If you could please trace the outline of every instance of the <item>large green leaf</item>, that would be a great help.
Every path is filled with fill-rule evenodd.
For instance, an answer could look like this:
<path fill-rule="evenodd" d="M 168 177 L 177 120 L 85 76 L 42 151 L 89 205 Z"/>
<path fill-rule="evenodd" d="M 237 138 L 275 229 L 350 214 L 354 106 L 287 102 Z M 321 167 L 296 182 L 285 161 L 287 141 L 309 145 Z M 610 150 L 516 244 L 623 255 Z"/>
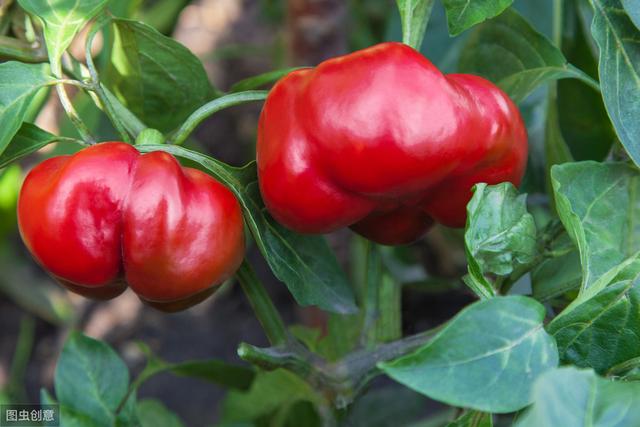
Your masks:
<path fill-rule="evenodd" d="M 580 300 L 585 300 L 596 294 L 613 279 L 619 268 L 620 264 L 636 257 L 640 249 L 640 222 L 636 220 L 640 215 L 640 174 L 637 169 L 626 163 L 612 163 L 606 164 L 587 161 L 553 166 L 551 175 L 555 196 L 557 211 L 565 227 L 579 249 L 583 274 Z"/>
<path fill-rule="evenodd" d="M 511 5 L 514 0 L 443 0 L 446 11 L 449 31 L 452 37 L 475 25 L 488 19 L 498 15 Z"/>
<path fill-rule="evenodd" d="M 105 77 L 107 85 L 117 97 L 121 99 L 138 118 L 148 125 L 165 132 L 172 130 L 182 123 L 194 110 L 213 98 L 214 93 L 202 64 L 188 49 L 174 40 L 161 34 L 151 27 L 143 23 L 122 19 L 114 19 L 115 39 L 111 55 L 111 63 Z"/>
<path fill-rule="evenodd" d="M 424 36 L 434 2 L 434 0 L 396 0 L 397 5 L 400 13 L 402 25 L 403 42 L 416 49 L 420 49 Z"/>
<path fill-rule="evenodd" d="M 466 253 L 470 255 L 469 264 L 474 264 L 484 274 L 492 273 L 501 276 L 507 276 L 515 270 L 532 262 L 536 254 L 536 228 L 533 216 L 527 212 L 526 203 L 526 195 L 519 195 L 515 187 L 510 183 L 503 183 L 491 186 L 481 183 L 476 185 L 473 196 L 467 207 L 467 224 L 465 232 Z"/>
<path fill-rule="evenodd" d="M 543 322 L 545 315 L 544 307 L 532 299 L 520 296 L 492 298 L 475 303 L 462 311 L 429 343 L 414 353 L 381 365 L 381 369 L 397 381 L 436 400 L 452 405 L 466 407 L 489 412 L 505 413 L 517 410 L 530 403 L 530 393 L 534 380 L 543 372 L 557 365 L 558 361 L 557 349 L 553 338 L 544 331 Z"/>
<path fill-rule="evenodd" d="M 632 279 L 620 280 L 608 286 L 588 300 L 575 307 L 567 314 L 556 317 L 549 325 L 547 329 L 557 340 L 561 361 L 583 367 L 590 367 L 600 373 L 605 373 L 615 365 L 640 356 L 640 307 L 640 260 L 629 266 L 629 272 L 624 273 L 635 275 Z"/>
<path fill-rule="evenodd" d="M 40 64 L 27 64 L 12 61 L 0 64 L 0 156 L 20 128 L 27 113 L 32 99 L 39 89 L 52 83 L 53 79 L 50 75 L 48 66 Z"/>
<path fill-rule="evenodd" d="M 95 426 L 113 426 L 116 418 L 115 412 L 127 393 L 129 384 L 129 373 L 125 364 L 115 352 L 105 343 L 92 339 L 77 332 L 72 332 L 63 349 L 55 371 L 55 390 L 58 401 L 74 413 L 81 414 Z"/>
<path fill-rule="evenodd" d="M 552 80 L 564 78 L 578 78 L 597 88 L 597 83 L 587 75 L 569 64 L 560 51 L 543 35 L 539 33 L 521 16 L 510 7 L 499 16 L 477 27 L 471 34 L 461 55 L 459 70 L 481 75 L 496 83 L 516 102 L 520 102 L 538 86 Z"/>
<path fill-rule="evenodd" d="M 33 124 L 24 122 L 11 141 L 4 152 L 0 156 L 0 169 L 15 161 L 36 151 L 44 147 L 49 144 L 56 142 L 61 142 L 80 143 L 70 138 L 60 137 L 43 130 Z"/>
<path fill-rule="evenodd" d="M 50 59 L 54 70 L 59 62 L 62 55 L 69 46 L 78 32 L 86 23 L 100 12 L 108 2 L 108 0 L 18 0 L 18 3 L 27 11 L 39 17 L 44 22 L 44 33 Z"/>
<path fill-rule="evenodd" d="M 619 0 L 591 0 L 595 12 L 592 24 L 591 31 L 600 49 L 599 70 L 602 93 L 607 110 L 620 140 L 635 163 L 640 165 L 640 102 L 640 37 L 640 33 L 624 10 Z"/>
<path fill-rule="evenodd" d="M 516 427 L 628 427 L 640 425 L 640 383 L 634 382 L 616 382 L 600 378 L 592 370 L 580 370 L 570 367 L 550 370 L 541 376 L 534 386 L 533 393 L 534 405 L 517 423 Z"/>
<path fill-rule="evenodd" d="M 208 156 L 173 145 L 139 145 L 138 149 L 143 152 L 160 150 L 168 152 L 182 159 L 193 162 L 232 190 L 242 205 L 246 222 L 260 250 L 277 278 L 285 283 L 297 302 L 302 305 L 315 305 L 325 310 L 340 313 L 351 313 L 357 310 L 352 291 L 345 274 L 323 237 L 297 234 L 283 227 L 269 216 L 260 198 L 254 163 L 242 169 L 231 167 Z"/>

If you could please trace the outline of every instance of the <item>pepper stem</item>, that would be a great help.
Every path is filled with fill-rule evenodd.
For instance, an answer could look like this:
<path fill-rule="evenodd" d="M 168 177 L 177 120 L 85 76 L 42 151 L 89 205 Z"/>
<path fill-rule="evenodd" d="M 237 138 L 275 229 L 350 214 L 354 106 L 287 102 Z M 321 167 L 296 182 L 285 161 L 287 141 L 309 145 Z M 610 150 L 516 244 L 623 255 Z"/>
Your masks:
<path fill-rule="evenodd" d="M 253 269 L 245 258 L 236 274 L 236 276 L 241 285 L 243 290 L 249 301 L 271 344 L 276 345 L 282 344 L 288 341 L 288 335 L 283 321 L 263 285 L 256 275 Z"/>

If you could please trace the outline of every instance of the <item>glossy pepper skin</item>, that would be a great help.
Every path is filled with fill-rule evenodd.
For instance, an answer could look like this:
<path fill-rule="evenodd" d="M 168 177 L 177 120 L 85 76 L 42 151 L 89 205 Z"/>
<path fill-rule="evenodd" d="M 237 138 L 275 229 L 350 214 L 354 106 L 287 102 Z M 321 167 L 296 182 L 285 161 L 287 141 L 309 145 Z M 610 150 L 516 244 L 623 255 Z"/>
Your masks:
<path fill-rule="evenodd" d="M 121 142 L 108 142 L 92 146 L 73 155 L 50 158 L 37 166 L 27 175 L 18 200 L 18 216 L 20 233 L 27 247 L 39 263 L 66 287 L 85 296 L 101 299 L 113 298 L 125 290 L 127 284 L 144 301 L 164 311 L 175 311 L 189 307 L 210 295 L 217 286 L 234 273 L 241 263 L 244 252 L 243 222 L 239 203 L 228 189 L 201 171 L 180 166 L 175 157 L 163 152 L 153 152 L 142 155 L 132 146 Z"/>
<path fill-rule="evenodd" d="M 467 207 L 473 185 L 480 182 L 494 184 L 508 180 L 518 186 L 526 168 L 527 152 L 527 133 L 517 107 L 501 90 L 487 80 L 473 75 L 455 74 L 444 75 L 422 55 L 410 47 L 399 43 L 384 43 L 347 55 L 325 61 L 315 68 L 294 71 L 279 81 L 271 91 L 262 110 L 258 132 L 257 155 L 260 189 L 268 210 L 282 224 L 300 233 L 325 233 L 347 226 L 373 241 L 389 245 L 408 243 L 422 236 L 434 222 L 453 227 L 464 227 Z"/>

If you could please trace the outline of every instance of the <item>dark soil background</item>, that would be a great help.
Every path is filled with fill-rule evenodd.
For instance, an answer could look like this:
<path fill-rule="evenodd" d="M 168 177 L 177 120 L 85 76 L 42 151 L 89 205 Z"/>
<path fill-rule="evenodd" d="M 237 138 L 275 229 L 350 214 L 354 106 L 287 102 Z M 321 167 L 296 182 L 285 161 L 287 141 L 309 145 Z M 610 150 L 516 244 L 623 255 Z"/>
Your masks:
<path fill-rule="evenodd" d="M 394 1 L 290 0 L 200 0 L 187 3 L 180 11 L 171 34 L 202 58 L 214 84 L 224 90 L 237 80 L 285 66 L 316 64 L 322 60 L 383 39 Z M 267 341 L 239 287 L 231 282 L 206 302 L 182 313 L 167 315 L 142 305 L 130 291 L 110 302 L 94 303 L 71 296 L 79 318 L 77 326 L 87 334 L 107 341 L 125 358 L 134 375 L 142 369 L 142 355 L 136 350 L 135 341 L 144 341 L 162 358 L 172 361 L 213 357 L 240 363 L 235 350 L 241 341 L 264 346 Z M 21 322 L 25 319 L 34 319 L 33 347 L 25 356 L 26 367 L 24 383 L 16 385 L 18 394 L 23 384 L 27 401 L 38 402 L 40 387 L 51 390 L 55 363 L 68 329 L 58 327 L 24 308 L 27 304 L 13 292 L 5 292 L 0 286 L 0 388 L 7 386 L 18 341 Z M 253 158 L 256 125 L 261 106 L 257 104 L 233 108 L 215 115 L 196 131 L 192 145 L 228 163 L 240 166 Z M 178 413 L 188 426 L 209 426 L 217 420 L 219 404 L 224 394 L 223 389 L 201 381 L 162 374 L 152 379 L 141 388 L 139 396 L 159 398 L 170 409 Z M 449 318 L 474 299 L 461 287 L 454 288 L 425 284 L 405 287 L 403 294 L 403 328 L 405 333 L 414 333 L 436 325 Z M 406 249 L 430 275 L 441 281 L 455 283 L 464 267 L 464 255 L 446 230 L 436 228 L 423 240 Z M 275 279 L 256 250 L 251 249 L 249 256 L 286 322 L 321 326 L 325 316 L 316 309 L 299 309 L 282 283 Z M 27 288 L 33 284 L 24 277 L 37 277 L 39 281 L 51 282 L 30 258 L 15 231 L 4 238 L 14 255 L 28 265 L 28 272 L 13 288 Z M 345 268 L 349 268 L 349 245 L 353 235 L 346 230 L 327 237 Z M 10 280 L 16 276 L 0 270 L 0 277 Z"/>

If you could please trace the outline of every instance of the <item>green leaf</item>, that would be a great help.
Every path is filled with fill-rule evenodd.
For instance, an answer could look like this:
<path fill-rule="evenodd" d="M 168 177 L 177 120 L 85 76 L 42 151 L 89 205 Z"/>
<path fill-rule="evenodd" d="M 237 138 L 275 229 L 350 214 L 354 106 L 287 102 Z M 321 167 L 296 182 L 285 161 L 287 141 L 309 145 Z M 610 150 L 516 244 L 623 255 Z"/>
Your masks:
<path fill-rule="evenodd" d="M 419 50 L 421 46 L 434 2 L 434 0 L 395 0 L 400 13 L 402 25 L 403 43 L 407 44 L 415 49 Z"/>
<path fill-rule="evenodd" d="M 561 426 L 566 427 L 626 427 L 640 425 L 640 383 L 634 382 L 616 382 L 600 378 L 592 370 L 581 370 L 571 367 L 566 367 L 549 371 L 542 375 L 536 383 L 533 390 L 533 396 L 534 404 L 517 423 L 517 427 Z"/>
<path fill-rule="evenodd" d="M 27 64 L 12 61 L 0 64 L 0 124 L 0 156 L 20 128 L 27 113 L 32 99 L 39 89 L 52 83 L 53 79 L 50 75 L 48 66 L 43 64 Z"/>
<path fill-rule="evenodd" d="M 493 427 L 492 415 L 488 413 L 476 411 L 468 411 L 454 421 L 448 424 L 446 427 Z"/>
<path fill-rule="evenodd" d="M 460 71 L 481 75 L 496 83 L 516 102 L 522 101 L 538 86 L 552 80 L 564 78 L 578 78 L 596 89 L 599 85 L 590 77 L 569 64 L 560 51 L 543 35 L 539 33 L 521 16 L 510 7 L 500 15 L 476 28 L 469 37 L 460 58 Z"/>
<path fill-rule="evenodd" d="M 640 215 L 640 175 L 636 169 L 625 163 L 615 163 L 603 164 L 591 161 L 555 165 L 551 171 L 552 180 L 558 214 L 569 234 L 579 249 L 583 275 L 580 299 L 585 300 L 596 294 L 611 281 L 622 263 L 634 258 L 640 250 L 640 223 L 636 220 Z"/>
<path fill-rule="evenodd" d="M 33 124 L 24 122 L 11 141 L 4 152 L 0 156 L 0 169 L 15 161 L 36 151 L 44 147 L 49 144 L 57 142 L 69 142 L 73 143 L 77 141 L 69 138 L 60 137 L 43 130 Z M 76 144 L 80 144 L 79 140 Z"/>
<path fill-rule="evenodd" d="M 91 420 L 95 426 L 112 426 L 115 421 L 115 411 L 127 393 L 129 382 L 129 373 L 125 364 L 115 352 L 106 344 L 83 335 L 78 332 L 72 332 L 64 346 L 56 367 L 55 376 L 55 391 L 59 402 L 70 410 Z"/>
<path fill-rule="evenodd" d="M 533 216 L 527 211 L 526 202 L 526 195 L 519 195 L 515 187 L 510 183 L 503 183 L 491 186 L 481 183 L 476 185 L 473 196 L 467 207 L 467 226 L 465 232 L 466 253 L 471 256 L 468 260 L 470 264 L 474 264 L 484 274 L 492 273 L 501 276 L 508 276 L 515 270 L 532 262 L 536 255 L 536 228 Z"/>
<path fill-rule="evenodd" d="M 141 427 L 183 427 L 184 425 L 177 415 L 168 410 L 160 401 L 153 399 L 145 399 L 137 403 L 137 416 Z"/>
<path fill-rule="evenodd" d="M 174 145 L 143 145 L 136 148 L 142 152 L 165 151 L 177 157 L 193 162 L 233 191 L 243 208 L 245 220 L 260 250 L 277 278 L 285 283 L 299 305 L 315 305 L 325 310 L 340 313 L 351 313 L 357 310 L 353 294 L 346 276 L 324 238 L 319 236 L 297 234 L 283 227 L 269 216 L 261 200 L 257 183 L 255 163 L 243 168 L 234 168 L 205 155 Z"/>
<path fill-rule="evenodd" d="M 312 386 L 291 372 L 280 369 L 275 371 L 259 373 L 250 390 L 246 392 L 230 391 L 222 403 L 221 410 L 221 422 L 231 422 L 250 421 L 269 414 L 284 405 L 290 405 L 299 401 L 319 402 L 323 399 L 316 393 Z"/>
<path fill-rule="evenodd" d="M 475 25 L 500 14 L 513 3 L 513 0 L 443 0 L 444 5 L 446 10 L 449 33 L 454 36 Z"/>
<path fill-rule="evenodd" d="M 268 72 L 242 80 L 232 85 L 230 89 L 231 93 L 241 92 L 245 91 L 258 89 L 268 84 L 275 82 L 290 73 L 304 67 L 290 67 L 292 68 L 287 68 Z"/>
<path fill-rule="evenodd" d="M 640 7 L 638 7 L 637 0 L 622 0 L 622 4 L 627 13 L 637 28 L 640 29 Z"/>
<path fill-rule="evenodd" d="M 56 69 L 64 52 L 69 46 L 80 29 L 103 9 L 109 0 L 18 0 L 19 5 L 30 13 L 39 17 L 44 22 L 44 33 L 52 68 Z"/>
<path fill-rule="evenodd" d="M 244 212 L 249 214 L 255 228 L 252 231 L 257 244 L 276 277 L 285 283 L 299 305 L 316 305 L 324 310 L 340 313 L 351 313 L 357 310 L 352 291 L 345 274 L 323 236 L 298 234 L 282 226 L 268 214 L 261 199 L 257 182 L 254 182 L 246 188 L 245 198 L 249 198 L 248 202 L 249 208 Z"/>
<path fill-rule="evenodd" d="M 115 37 L 110 66 L 105 77 L 105 81 L 110 90 L 141 120 L 151 127 L 167 132 L 177 127 L 196 109 L 213 98 L 214 93 L 202 64 L 188 49 L 174 40 L 161 34 L 151 27 L 143 23 L 122 19 L 113 19 Z"/>
<path fill-rule="evenodd" d="M 605 373 L 612 367 L 626 361 L 640 356 L 640 337 L 637 333 L 640 328 L 640 259 L 627 268 L 622 274 L 621 280 L 616 280 L 590 299 L 576 306 L 570 311 L 555 318 L 546 329 L 556 338 L 561 361 L 581 367 L 590 367 L 599 373 Z M 631 279 L 624 277 L 631 275 Z"/>
<path fill-rule="evenodd" d="M 454 317 L 434 339 L 416 352 L 380 366 L 383 371 L 397 381 L 436 400 L 452 405 L 466 407 L 488 412 L 504 413 L 516 411 L 530 403 L 530 393 L 534 380 L 543 372 L 558 365 L 557 349 L 553 338 L 544 331 L 543 322 L 545 315 L 544 307 L 532 299 L 520 296 L 489 298 L 473 304 Z"/>
<path fill-rule="evenodd" d="M 599 70 L 602 93 L 607 110 L 620 140 L 636 165 L 640 165 L 640 106 L 639 100 L 640 96 L 640 30 L 635 27 L 629 16 L 625 13 L 619 0 L 590 0 L 595 12 L 592 24 L 591 31 L 600 49 Z"/>

